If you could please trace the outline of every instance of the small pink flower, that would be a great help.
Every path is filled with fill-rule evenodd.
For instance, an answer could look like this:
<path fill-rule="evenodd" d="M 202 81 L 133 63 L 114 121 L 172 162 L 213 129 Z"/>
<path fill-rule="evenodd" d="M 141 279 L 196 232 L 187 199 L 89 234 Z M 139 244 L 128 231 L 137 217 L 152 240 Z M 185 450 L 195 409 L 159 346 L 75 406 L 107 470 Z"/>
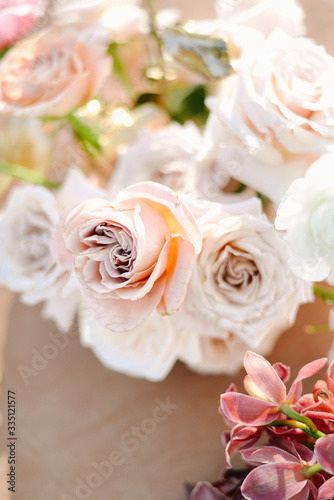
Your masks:
<path fill-rule="evenodd" d="M 325 380 L 318 380 L 314 387 L 313 394 L 307 394 L 301 397 L 298 403 L 297 411 L 306 416 L 314 420 L 319 429 L 326 433 L 333 432 L 334 430 L 334 361 L 332 361 L 326 371 Z"/>
<path fill-rule="evenodd" d="M 248 351 L 244 360 L 244 365 L 248 375 L 244 380 L 244 385 L 250 396 L 233 392 L 229 392 L 221 395 L 221 402 L 220 406 L 223 416 L 233 422 L 253 426 L 259 426 L 268 424 L 279 418 L 284 418 L 281 409 L 284 404 L 294 405 L 301 396 L 302 388 L 302 380 L 313 375 L 323 367 L 326 362 L 326 358 L 319 359 L 305 365 L 299 372 L 288 393 L 284 384 L 274 367 L 266 360 L 261 356 L 252 352 Z"/>
<path fill-rule="evenodd" d="M 245 450 L 241 452 L 245 460 L 252 465 L 257 466 L 247 477 L 242 486 L 242 493 L 245 499 L 250 500 L 307 500 L 310 494 L 317 500 L 317 489 L 313 482 L 322 482 L 323 478 L 317 473 L 312 481 L 305 476 L 304 472 L 307 468 L 316 463 L 315 455 L 306 447 L 298 443 L 293 443 L 286 440 L 277 439 L 277 444 L 281 447 L 273 446 L 266 446 Z"/>

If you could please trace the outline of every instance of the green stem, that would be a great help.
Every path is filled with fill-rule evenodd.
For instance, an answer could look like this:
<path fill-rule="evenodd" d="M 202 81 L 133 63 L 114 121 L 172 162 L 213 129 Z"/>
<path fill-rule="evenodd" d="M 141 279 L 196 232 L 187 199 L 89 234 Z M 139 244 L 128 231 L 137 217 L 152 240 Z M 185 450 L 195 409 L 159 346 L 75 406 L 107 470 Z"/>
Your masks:
<path fill-rule="evenodd" d="M 101 153 L 102 148 L 99 142 L 99 137 L 97 132 L 87 125 L 74 115 L 71 112 L 67 117 L 68 121 L 72 127 L 77 137 L 84 147 L 89 146 L 85 148 L 93 155 L 97 153 Z"/>
<path fill-rule="evenodd" d="M 324 437 L 322 436 L 326 435 L 319 431 L 315 425 L 312 420 L 305 416 L 301 415 L 292 408 L 286 403 L 285 403 L 280 407 L 280 411 L 290 418 L 302 423 L 304 423 L 317 438 L 320 437 Z"/>
<path fill-rule="evenodd" d="M 122 58 L 120 54 L 119 48 L 119 44 L 115 42 L 111 42 L 108 48 L 108 54 L 112 55 L 113 61 L 113 70 L 129 93 L 131 98 L 135 101 L 137 100 L 137 93 L 135 89 L 134 84 L 127 71 L 123 63 Z"/>
<path fill-rule="evenodd" d="M 316 463 L 311 466 L 308 466 L 304 467 L 303 472 L 303 473 L 306 478 L 310 478 L 311 477 L 317 473 L 322 471 L 323 470 L 319 463 Z"/>
<path fill-rule="evenodd" d="M 331 291 L 318 286 L 319 285 L 314 284 L 313 289 L 315 295 L 320 297 L 322 301 L 330 305 L 334 305 L 334 292 Z"/>
<path fill-rule="evenodd" d="M 307 425 L 301 422 L 296 421 L 296 420 L 287 419 L 283 419 L 281 420 L 276 420 L 265 426 L 268 427 L 282 427 L 287 426 L 301 429 L 302 430 L 306 433 L 312 437 L 316 439 L 323 437 L 323 433 L 319 432 L 321 431 L 312 432 Z"/>
<path fill-rule="evenodd" d="M 327 332 L 331 329 L 330 328 L 328 324 L 324 325 L 306 325 L 304 329 L 307 334 L 315 334 L 320 333 Z"/>
<path fill-rule="evenodd" d="M 0 164 L 0 173 L 6 174 L 14 178 L 32 183 L 32 184 L 41 185 L 50 189 L 54 189 L 58 188 L 60 184 L 49 180 L 41 173 L 37 171 L 31 169 L 24 166 L 9 162 L 1 161 Z"/>
<path fill-rule="evenodd" d="M 163 44 L 159 35 L 157 29 L 155 18 L 156 14 L 155 1 L 153 0 L 147 0 L 148 2 L 148 7 L 150 19 L 150 26 L 151 32 L 156 41 L 158 49 L 160 60 L 160 65 L 162 70 L 163 76 L 163 80 L 165 77 L 165 68 L 164 59 L 163 48 Z"/>

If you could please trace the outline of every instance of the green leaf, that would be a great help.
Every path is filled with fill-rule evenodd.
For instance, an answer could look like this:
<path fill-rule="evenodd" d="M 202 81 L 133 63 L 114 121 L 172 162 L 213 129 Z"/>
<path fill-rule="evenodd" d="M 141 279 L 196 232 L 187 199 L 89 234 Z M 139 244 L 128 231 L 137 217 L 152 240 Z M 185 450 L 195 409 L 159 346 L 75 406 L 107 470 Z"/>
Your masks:
<path fill-rule="evenodd" d="M 87 152 L 93 156 L 97 156 L 102 152 L 102 148 L 99 142 L 99 133 L 83 122 L 81 120 L 71 113 L 67 117 L 67 118 L 75 134 L 82 145 Z"/>
<path fill-rule="evenodd" d="M 28 182 L 33 183 L 31 184 L 41 185 L 50 189 L 54 189 L 58 188 L 60 184 L 49 180 L 41 173 L 18 164 L 10 163 L 11 162 L 0 161 L 0 173 L 6 174 L 14 178 Z"/>
<path fill-rule="evenodd" d="M 203 125 L 206 121 L 208 116 L 208 110 L 205 105 L 206 91 L 205 87 L 203 85 L 199 85 L 192 88 L 176 87 L 169 93 L 167 103 L 167 108 L 173 120 L 177 121 L 182 124 L 186 121 L 190 119 L 194 120 L 199 126 Z"/>

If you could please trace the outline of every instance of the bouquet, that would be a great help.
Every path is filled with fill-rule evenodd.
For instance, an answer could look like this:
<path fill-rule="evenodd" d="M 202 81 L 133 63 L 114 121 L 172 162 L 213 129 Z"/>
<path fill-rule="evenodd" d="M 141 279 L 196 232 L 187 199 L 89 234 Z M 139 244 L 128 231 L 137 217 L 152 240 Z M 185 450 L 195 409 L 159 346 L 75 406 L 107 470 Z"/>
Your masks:
<path fill-rule="evenodd" d="M 330 305 L 334 303 L 334 186 L 334 58 L 306 36 L 303 10 L 296 0 L 214 1 L 215 18 L 180 23 L 180 13 L 173 9 L 157 10 L 153 2 L 105 0 L 56 0 L 48 4 L 42 0 L 12 0 L 0 7 L 0 94 L 1 148 L 0 169 L 3 206 L 0 222 L 0 283 L 18 293 L 25 304 L 43 304 L 43 317 L 53 319 L 60 331 L 67 333 L 77 320 L 82 344 L 91 348 L 105 367 L 156 382 L 166 377 L 178 359 L 200 373 L 237 373 L 249 348 L 264 356 L 272 350 L 279 335 L 294 324 L 299 307 L 319 296 Z M 329 309 L 328 329 L 333 329 L 333 312 Z"/>

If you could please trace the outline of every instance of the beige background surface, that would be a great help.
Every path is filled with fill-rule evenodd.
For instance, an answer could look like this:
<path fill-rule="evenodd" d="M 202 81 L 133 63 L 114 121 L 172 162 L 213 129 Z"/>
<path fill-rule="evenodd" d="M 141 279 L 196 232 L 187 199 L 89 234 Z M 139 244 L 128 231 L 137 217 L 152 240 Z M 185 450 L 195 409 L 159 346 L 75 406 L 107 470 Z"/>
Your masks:
<path fill-rule="evenodd" d="M 0 499 L 5 500 L 54 500 L 76 498 L 75 491 L 79 481 L 95 480 L 91 474 L 97 472 L 93 464 L 108 460 L 113 451 L 118 450 L 122 453 L 123 460 L 98 487 L 88 489 L 77 497 L 95 500 L 182 500 L 184 496 L 183 481 L 212 480 L 219 475 L 224 463 L 224 451 L 219 438 L 225 426 L 217 411 L 219 396 L 232 380 L 228 377 L 198 376 L 179 363 L 164 382 L 154 383 L 134 379 L 106 370 L 90 351 L 80 347 L 75 330 L 64 348 L 54 347 L 55 325 L 39 318 L 40 309 L 25 307 L 8 291 L 0 289 L 0 362 L 3 378 L 1 386 L 0 409 L 1 428 L 0 439 Z M 301 365 L 317 357 L 325 355 L 332 341 L 332 334 L 306 335 L 302 327 L 309 323 L 327 323 L 327 308 L 318 300 L 313 304 L 302 308 L 294 328 L 283 334 L 269 360 L 293 364 L 293 376 Z M 333 53 L 334 43 L 333 23 L 334 1 L 304 0 L 310 35 L 322 43 Z M 8 471 L 6 442 L 7 396 L 8 389 L 16 391 L 18 446 L 17 492 L 11 495 L 7 490 L 5 475 Z M 196 2 L 183 0 L 184 11 L 195 17 L 210 11 L 210 1 Z M 122 444 L 122 435 L 133 431 L 132 426 L 143 426 L 146 430 L 128 450 Z M 157 399 L 164 401 L 168 398 L 175 407 L 165 420 L 162 409 L 157 413 Z M 148 421 L 154 413 L 161 420 L 154 429 Z M 22 366 L 33 369 L 34 374 L 22 378 Z M 160 0 L 162 6 L 178 6 L 181 2 Z M 242 388 L 243 373 L 233 379 Z M 38 354 L 54 359 L 35 361 Z"/>

